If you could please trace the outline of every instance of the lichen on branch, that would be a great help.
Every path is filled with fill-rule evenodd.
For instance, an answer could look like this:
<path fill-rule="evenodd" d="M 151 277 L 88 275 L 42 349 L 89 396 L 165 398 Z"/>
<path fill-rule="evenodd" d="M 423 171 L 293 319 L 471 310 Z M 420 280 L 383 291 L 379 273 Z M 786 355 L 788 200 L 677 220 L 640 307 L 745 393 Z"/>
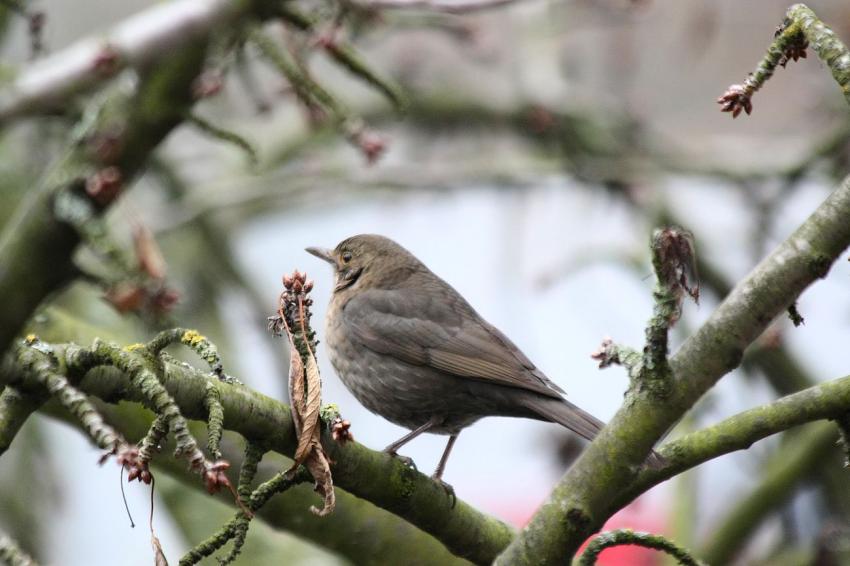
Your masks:
<path fill-rule="evenodd" d="M 139 453 L 135 446 L 131 445 L 111 426 L 107 424 L 95 407 L 88 399 L 86 395 L 70 384 L 67 378 L 60 373 L 51 345 L 42 342 L 37 336 L 30 335 L 18 349 L 15 354 L 22 370 L 27 373 L 55 399 L 81 424 L 82 428 L 99 448 L 106 451 L 101 459 L 101 463 L 110 456 L 116 456 L 120 464 L 131 469 L 139 466 Z"/>

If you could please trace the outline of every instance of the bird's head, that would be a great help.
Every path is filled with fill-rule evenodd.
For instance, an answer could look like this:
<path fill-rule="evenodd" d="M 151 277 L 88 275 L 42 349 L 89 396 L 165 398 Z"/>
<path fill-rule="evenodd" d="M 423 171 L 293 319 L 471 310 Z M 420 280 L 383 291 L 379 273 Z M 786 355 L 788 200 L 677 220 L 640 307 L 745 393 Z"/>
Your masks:
<path fill-rule="evenodd" d="M 330 263 L 335 270 L 335 292 L 350 288 L 368 286 L 374 288 L 389 286 L 408 276 L 411 272 L 420 268 L 421 264 L 416 258 L 400 245 L 386 237 L 372 234 L 361 234 L 343 240 L 333 250 L 309 246 L 305 251 Z"/>

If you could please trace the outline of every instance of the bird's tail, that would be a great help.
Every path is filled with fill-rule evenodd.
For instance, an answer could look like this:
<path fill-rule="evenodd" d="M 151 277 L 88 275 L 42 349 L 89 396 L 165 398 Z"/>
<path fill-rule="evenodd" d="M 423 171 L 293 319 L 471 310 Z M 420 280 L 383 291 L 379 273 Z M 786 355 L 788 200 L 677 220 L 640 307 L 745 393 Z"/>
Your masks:
<path fill-rule="evenodd" d="M 591 442 L 601 429 L 605 426 L 604 422 L 565 399 L 544 398 L 539 397 L 533 399 L 527 404 L 528 408 L 538 414 L 542 419 L 558 423 Z M 660 468 L 665 464 L 666 460 L 653 450 L 647 458 L 646 463 L 650 468 Z"/>
<path fill-rule="evenodd" d="M 558 423 L 574 432 L 587 440 L 593 440 L 605 423 L 577 406 L 566 399 L 535 397 L 528 404 L 528 408 L 538 414 L 542 419 Z"/>

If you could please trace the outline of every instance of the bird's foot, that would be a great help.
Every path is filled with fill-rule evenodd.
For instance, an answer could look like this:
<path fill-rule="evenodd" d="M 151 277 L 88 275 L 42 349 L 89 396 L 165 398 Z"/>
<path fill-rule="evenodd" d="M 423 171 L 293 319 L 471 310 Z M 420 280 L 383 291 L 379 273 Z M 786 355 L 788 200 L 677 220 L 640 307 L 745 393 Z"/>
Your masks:
<path fill-rule="evenodd" d="M 385 450 L 385 453 L 398 460 L 407 467 L 415 471 L 418 470 L 416 465 L 412 458 L 398 454 L 398 453 L 393 451 Z"/>
<path fill-rule="evenodd" d="M 442 480 L 438 475 L 434 474 L 430 478 L 442 487 L 445 492 L 447 496 L 451 501 L 451 509 L 455 508 L 457 502 L 457 498 L 453 487 L 449 484 Z"/>

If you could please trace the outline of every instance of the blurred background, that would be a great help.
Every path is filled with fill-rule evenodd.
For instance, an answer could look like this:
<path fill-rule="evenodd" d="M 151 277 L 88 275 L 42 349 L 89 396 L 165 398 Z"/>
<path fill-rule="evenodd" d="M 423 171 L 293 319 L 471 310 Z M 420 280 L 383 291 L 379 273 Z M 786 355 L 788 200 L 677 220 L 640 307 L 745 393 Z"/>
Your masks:
<path fill-rule="evenodd" d="M 371 164 L 360 148 L 310 115 L 282 76 L 251 45 L 208 64 L 219 73 L 221 91 L 197 104 L 197 114 L 244 137 L 258 150 L 259 162 L 253 165 L 242 150 L 185 124 L 168 137 L 145 174 L 108 214 L 115 239 L 131 247 L 132 226 L 144 225 L 154 234 L 168 265 L 167 281 L 181 297 L 169 316 L 183 326 L 197 328 L 222 348 L 227 371 L 262 393 L 285 399 L 285 348 L 266 333 L 266 317 L 275 311 L 281 276 L 298 267 L 316 281 L 314 319 L 320 335 L 333 280 L 328 266 L 302 251 L 308 245 L 331 247 L 352 234 L 379 233 L 399 241 L 463 294 L 484 317 L 502 330 L 579 405 L 605 420 L 617 410 L 628 382 L 621 367 L 600 371 L 590 356 L 604 337 L 639 348 L 652 305 L 648 239 L 653 228 L 671 222 L 694 232 L 702 279 L 701 304 L 688 304 L 673 336 L 674 348 L 700 324 L 732 285 L 811 213 L 848 171 L 850 123 L 841 92 L 816 56 L 787 65 L 754 97 L 754 114 L 733 120 L 714 101 L 730 84 L 741 82 L 762 57 L 789 4 L 777 1 L 689 3 L 670 0 L 520 0 L 487 10 L 460 15 L 423 8 L 368 11 L 337 32 L 363 52 L 374 70 L 400 83 L 411 101 L 402 116 L 376 91 L 351 77 L 316 49 L 316 37 L 273 23 L 267 33 L 365 122 L 384 152 Z M 662 532 L 697 551 L 737 564 L 850 564 L 849 499 L 836 432 L 809 426 L 711 462 L 653 489 L 613 519 L 610 525 Z M 0 465 L 0 525 L 46 564 L 150 564 L 149 535 L 145 527 L 131 529 L 124 513 L 115 466 L 97 467 L 98 452 L 75 430 L 42 416 L 32 418 Z M 845 350 L 849 314 L 846 257 L 797 303 L 805 325 L 781 319 L 760 339 L 743 367 L 725 378 L 672 433 L 674 437 L 818 381 L 848 374 Z M 555 425 L 493 417 L 463 432 L 444 476 L 462 500 L 517 526 L 525 524 L 583 445 Z M 4 222 L 65 146 L 74 120 L 48 116 L 7 124 L 0 133 L 0 222 Z M 98 286 L 82 280 L 52 299 L 53 308 L 76 320 L 73 331 L 56 339 L 86 342 L 96 335 L 127 343 L 143 340 L 164 323 L 146 316 L 117 313 Z M 141 1 L 43 0 L 27 6 L 44 14 L 42 59 L 158 3 Z M 157 531 L 170 558 L 180 556 L 230 513 L 166 479 L 158 483 Z M 405 432 L 362 408 L 340 383 L 319 344 L 325 400 L 338 403 L 357 440 L 379 450 Z M 2 80 L 34 62 L 28 22 L 4 2 Z M 289 564 L 346 564 L 348 560 L 286 534 L 277 534 Z M 425 435 L 402 449 L 427 474 L 435 467 L 446 438 Z M 850 38 L 850 5 L 823 1 L 808 4 L 841 38 Z M 661 564 L 657 556 L 628 549 L 603 553 L 601 564 Z M 149 490 L 134 483 L 125 490 L 138 522 L 147 515 Z M 243 563 L 271 563 L 249 552 L 260 535 L 252 533 Z M 731 527 L 744 508 L 752 511 L 744 529 Z M 796 455 L 811 463 L 789 471 L 786 465 Z M 305 11 L 327 9 L 327 4 L 304 2 Z"/>

